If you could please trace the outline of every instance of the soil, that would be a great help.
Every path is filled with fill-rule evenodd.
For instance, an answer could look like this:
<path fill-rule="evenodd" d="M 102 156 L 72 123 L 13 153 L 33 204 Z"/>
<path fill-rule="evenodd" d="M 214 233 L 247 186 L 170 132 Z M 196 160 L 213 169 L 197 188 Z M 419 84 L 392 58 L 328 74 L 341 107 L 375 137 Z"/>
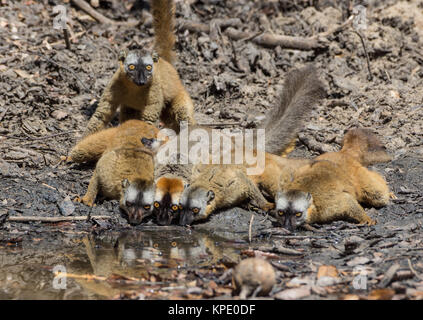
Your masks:
<path fill-rule="evenodd" d="M 287 70 L 313 63 L 325 84 L 327 95 L 315 109 L 300 132 L 293 157 L 313 157 L 327 151 L 339 150 L 344 133 L 351 127 L 369 127 L 383 140 L 394 161 L 373 167 L 385 177 L 397 198 L 383 209 L 365 208 L 369 215 L 379 222 L 375 227 L 365 227 L 341 221 L 291 233 L 275 226 L 270 218 L 238 208 L 217 213 L 208 221 L 190 228 L 166 227 L 167 232 L 149 222 L 134 229 L 120 216 L 118 202 L 100 199 L 92 209 L 72 200 L 85 193 L 94 166 L 63 163 L 63 158 L 80 137 L 117 65 L 117 53 L 130 45 L 150 46 L 153 39 L 153 30 L 147 23 L 132 28 L 124 25 L 104 26 L 67 1 L 20 1 L 0 0 L 0 267 L 0 298 L 40 298 L 69 299 L 76 298 L 159 299 L 181 297 L 186 299 L 231 297 L 231 270 L 242 257 L 255 255 L 269 259 L 277 271 L 277 284 L 269 295 L 274 299 L 423 299 L 423 90 L 423 56 L 421 52 L 423 45 L 423 1 L 352 1 L 367 8 L 367 27 L 362 31 L 373 77 L 370 81 L 363 45 L 351 26 L 326 37 L 324 49 L 306 51 L 258 46 L 248 39 L 236 41 L 230 39 L 224 32 L 190 32 L 177 27 L 177 69 L 195 104 L 196 118 L 203 123 L 236 123 L 233 127 L 254 128 L 268 109 L 276 103 Z M 348 7 L 339 1 L 247 1 L 178 0 L 176 13 L 179 20 L 212 24 L 219 19 L 239 17 L 243 23 L 240 29 L 254 33 L 267 32 L 299 37 L 312 37 L 344 22 L 349 16 Z M 97 11 L 116 21 L 138 20 L 143 15 L 143 1 L 109 1 L 101 1 Z M 6 220 L 6 215 L 54 217 L 66 216 L 109 215 L 111 219 L 53 223 L 19 223 Z M 96 286 L 89 280 L 69 276 L 68 290 L 56 290 L 50 285 L 56 265 L 65 265 L 68 273 L 100 277 Z M 62 31 L 53 28 L 53 7 L 64 2 L 69 19 L 71 50 L 66 49 Z M 252 243 L 248 242 L 248 226 L 253 213 Z M 366 287 L 356 286 L 360 275 L 365 275 Z"/>

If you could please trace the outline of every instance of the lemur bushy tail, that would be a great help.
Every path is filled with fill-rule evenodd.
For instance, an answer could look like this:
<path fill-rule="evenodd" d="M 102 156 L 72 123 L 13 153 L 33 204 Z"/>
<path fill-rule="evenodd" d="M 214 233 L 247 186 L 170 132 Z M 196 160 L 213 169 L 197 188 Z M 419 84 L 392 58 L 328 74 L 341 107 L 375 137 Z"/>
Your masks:
<path fill-rule="evenodd" d="M 357 159 L 363 166 L 368 166 L 376 163 L 387 162 L 391 161 L 392 157 L 388 154 L 383 143 L 379 139 L 370 129 L 362 128 L 357 128 L 351 129 L 345 134 L 343 141 L 343 146 L 340 152 L 348 154 L 353 157 Z"/>
<path fill-rule="evenodd" d="M 325 92 L 323 84 L 317 75 L 316 69 L 312 66 L 308 66 L 303 68 L 290 71 L 286 76 L 282 93 L 277 102 L 277 105 L 268 112 L 263 127 L 266 131 L 266 138 L 265 151 L 269 153 L 280 155 L 289 148 L 296 136 L 306 117 L 310 115 L 310 111 L 319 100 L 324 96 Z"/>
<path fill-rule="evenodd" d="M 175 37 L 174 32 L 175 22 L 174 18 L 175 14 L 175 5 L 173 0 L 151 0 L 151 9 L 153 17 L 153 24 L 155 36 L 154 50 L 158 53 L 160 57 L 172 64 L 174 63 L 175 59 L 175 54 L 173 50 L 175 43 Z"/>

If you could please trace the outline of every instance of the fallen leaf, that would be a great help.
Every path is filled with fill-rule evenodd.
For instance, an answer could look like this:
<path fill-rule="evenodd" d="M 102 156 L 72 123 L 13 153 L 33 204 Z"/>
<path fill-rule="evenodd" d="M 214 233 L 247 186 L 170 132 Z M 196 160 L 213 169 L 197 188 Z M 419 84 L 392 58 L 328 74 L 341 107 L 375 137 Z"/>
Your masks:
<path fill-rule="evenodd" d="M 376 289 L 372 291 L 371 292 L 367 298 L 370 300 L 391 300 L 395 293 L 395 291 L 391 289 Z"/>
<path fill-rule="evenodd" d="M 51 114 L 55 119 L 60 120 L 65 119 L 68 115 L 69 114 L 65 112 L 60 110 L 56 110 Z"/>
<path fill-rule="evenodd" d="M 324 276 L 329 277 L 337 278 L 338 276 L 338 271 L 335 266 L 331 265 L 325 266 L 327 265 L 324 265 L 319 267 L 317 275 L 317 279 L 319 279 Z"/>
<path fill-rule="evenodd" d="M 19 76 L 26 79 L 29 79 L 33 77 L 33 75 L 31 75 L 25 71 L 23 70 L 18 69 L 14 69 L 14 72 Z"/>
<path fill-rule="evenodd" d="M 294 300 L 298 299 L 303 298 L 310 295 L 311 294 L 311 290 L 309 286 L 304 286 L 302 287 L 290 289 L 285 290 L 278 293 L 274 296 L 276 299 L 283 300 Z"/>
<path fill-rule="evenodd" d="M 370 260 L 369 258 L 365 257 L 356 257 L 351 260 L 347 262 L 348 267 L 349 266 L 352 266 L 363 265 L 369 262 Z"/>

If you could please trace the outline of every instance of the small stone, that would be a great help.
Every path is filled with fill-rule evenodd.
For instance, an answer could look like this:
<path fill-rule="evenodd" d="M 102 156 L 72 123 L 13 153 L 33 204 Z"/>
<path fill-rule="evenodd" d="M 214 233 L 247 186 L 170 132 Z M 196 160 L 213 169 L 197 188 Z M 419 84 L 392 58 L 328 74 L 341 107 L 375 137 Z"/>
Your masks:
<path fill-rule="evenodd" d="M 67 216 L 72 215 L 75 210 L 75 207 L 73 203 L 70 198 L 70 196 L 66 196 L 66 198 L 59 204 L 59 208 L 60 212 L 63 216 Z"/>

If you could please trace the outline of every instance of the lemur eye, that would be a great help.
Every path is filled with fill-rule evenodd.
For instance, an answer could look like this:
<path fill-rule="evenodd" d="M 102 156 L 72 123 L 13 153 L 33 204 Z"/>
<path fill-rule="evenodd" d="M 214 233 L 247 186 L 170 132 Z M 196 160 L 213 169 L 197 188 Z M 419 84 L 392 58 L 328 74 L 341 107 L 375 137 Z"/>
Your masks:
<path fill-rule="evenodd" d="M 178 206 L 176 205 L 172 205 L 171 209 L 174 211 L 177 211 L 178 210 Z"/>
<path fill-rule="evenodd" d="M 128 68 L 131 70 L 134 70 L 135 69 L 135 65 L 131 64 L 131 66 L 130 64 Z"/>
<path fill-rule="evenodd" d="M 151 65 L 147 65 L 146 68 L 146 70 L 150 71 L 152 68 L 152 66 Z"/>
<path fill-rule="evenodd" d="M 157 202 L 154 202 L 154 206 L 155 208 L 159 208 L 160 206 L 161 205 Z"/>
<path fill-rule="evenodd" d="M 301 217 L 302 213 L 303 212 L 300 212 L 296 213 L 297 218 L 298 217 Z"/>
<path fill-rule="evenodd" d="M 199 212 L 199 208 L 193 208 L 192 211 L 195 215 L 196 214 Z"/>
<path fill-rule="evenodd" d="M 144 209 L 149 210 L 151 206 L 150 205 L 146 205 L 145 204 Z"/>
<path fill-rule="evenodd" d="M 184 206 L 180 205 L 178 206 L 181 211 L 183 208 L 183 207 Z"/>
<path fill-rule="evenodd" d="M 281 216 L 285 215 L 284 214 L 284 212 L 282 211 L 278 211 L 278 215 Z"/>

